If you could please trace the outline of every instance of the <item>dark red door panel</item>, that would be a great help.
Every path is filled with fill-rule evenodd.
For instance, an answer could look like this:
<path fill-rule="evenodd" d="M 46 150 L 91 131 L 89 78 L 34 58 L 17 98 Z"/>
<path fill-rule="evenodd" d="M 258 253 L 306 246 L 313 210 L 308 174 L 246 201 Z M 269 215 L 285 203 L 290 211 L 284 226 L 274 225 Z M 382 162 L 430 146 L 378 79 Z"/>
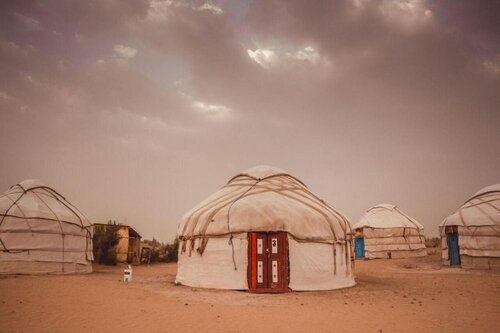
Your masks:
<path fill-rule="evenodd" d="M 272 233 L 249 233 L 248 270 L 248 281 L 249 289 L 254 292 L 283 292 L 288 290 L 288 247 L 286 233 L 282 232 L 274 232 Z"/>

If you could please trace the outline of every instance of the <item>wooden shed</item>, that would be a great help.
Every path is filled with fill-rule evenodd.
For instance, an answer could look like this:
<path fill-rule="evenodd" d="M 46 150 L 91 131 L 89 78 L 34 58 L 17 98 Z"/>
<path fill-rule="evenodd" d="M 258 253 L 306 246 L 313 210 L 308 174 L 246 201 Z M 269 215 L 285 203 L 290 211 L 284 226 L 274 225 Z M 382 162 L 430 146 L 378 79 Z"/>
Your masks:
<path fill-rule="evenodd" d="M 140 264 L 140 250 L 141 236 L 135 229 L 130 226 L 126 225 L 117 225 L 96 223 L 92 226 L 104 227 L 105 228 L 110 227 L 114 227 L 118 228 L 119 241 L 116 247 L 116 258 L 118 262 L 126 262 L 136 264 Z"/>

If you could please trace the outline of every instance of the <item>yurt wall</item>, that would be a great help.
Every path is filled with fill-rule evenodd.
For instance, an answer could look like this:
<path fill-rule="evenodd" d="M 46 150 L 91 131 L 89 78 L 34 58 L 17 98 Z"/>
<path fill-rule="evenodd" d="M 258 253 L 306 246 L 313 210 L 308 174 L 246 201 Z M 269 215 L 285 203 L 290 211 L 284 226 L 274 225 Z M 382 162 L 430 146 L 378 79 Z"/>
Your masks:
<path fill-rule="evenodd" d="M 36 180 L 27 180 L 13 186 L 0 197 L 0 274 L 31 274 L 54 273 L 58 274 L 77 273 L 92 272 L 92 234 L 91 225 L 87 218 L 82 214 L 61 195 L 51 188 Z"/>
<path fill-rule="evenodd" d="M 500 183 L 483 188 L 462 205 L 457 211 L 449 216 L 441 223 L 439 228 L 441 236 L 442 252 L 442 257 L 444 265 L 460 266 L 464 268 L 495 269 L 500 269 Z"/>

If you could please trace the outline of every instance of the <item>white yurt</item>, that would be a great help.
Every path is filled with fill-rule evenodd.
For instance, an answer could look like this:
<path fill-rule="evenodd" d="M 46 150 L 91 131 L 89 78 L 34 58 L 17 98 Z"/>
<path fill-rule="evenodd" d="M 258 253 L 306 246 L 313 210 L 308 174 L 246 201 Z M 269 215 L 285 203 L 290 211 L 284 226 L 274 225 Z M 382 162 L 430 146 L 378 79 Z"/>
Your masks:
<path fill-rule="evenodd" d="M 53 273 L 57 274 L 74 273 L 88 273 L 92 271 L 92 243 L 91 222 L 61 195 L 53 189 L 36 180 L 26 180 L 13 186 L 0 196 L 0 274 L 38 274 Z"/>
<path fill-rule="evenodd" d="M 178 230 L 178 237 L 180 241 L 177 283 L 195 287 L 247 290 L 254 292 L 284 292 L 290 290 L 324 290 L 348 287 L 355 285 L 352 268 L 351 239 L 351 227 L 347 218 L 312 192 L 297 178 L 277 168 L 268 166 L 256 166 L 241 173 L 230 179 L 227 184 L 197 205 L 184 216 Z"/>
<path fill-rule="evenodd" d="M 396 206 L 388 204 L 379 204 L 368 209 L 359 222 L 354 225 L 355 235 L 355 252 L 357 258 L 365 258 L 369 259 L 380 258 L 396 258 L 419 257 L 427 255 L 425 246 L 424 227 L 418 222 L 404 213 Z"/>
<path fill-rule="evenodd" d="M 439 227 L 442 246 L 442 257 L 445 265 L 460 266 L 467 268 L 500 269 L 500 184 L 496 184 L 481 189 L 468 200 L 454 213 L 445 218 Z"/>

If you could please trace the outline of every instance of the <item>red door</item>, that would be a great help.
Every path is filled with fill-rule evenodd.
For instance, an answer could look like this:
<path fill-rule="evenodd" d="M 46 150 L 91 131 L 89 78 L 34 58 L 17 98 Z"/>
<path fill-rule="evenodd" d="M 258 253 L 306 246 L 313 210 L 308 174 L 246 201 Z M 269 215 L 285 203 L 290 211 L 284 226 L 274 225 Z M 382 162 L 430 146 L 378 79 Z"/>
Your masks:
<path fill-rule="evenodd" d="M 286 232 L 275 232 L 271 233 L 248 233 L 249 246 L 248 247 L 249 251 L 248 280 L 249 290 L 253 292 L 284 292 L 288 291 L 288 248 Z"/>

